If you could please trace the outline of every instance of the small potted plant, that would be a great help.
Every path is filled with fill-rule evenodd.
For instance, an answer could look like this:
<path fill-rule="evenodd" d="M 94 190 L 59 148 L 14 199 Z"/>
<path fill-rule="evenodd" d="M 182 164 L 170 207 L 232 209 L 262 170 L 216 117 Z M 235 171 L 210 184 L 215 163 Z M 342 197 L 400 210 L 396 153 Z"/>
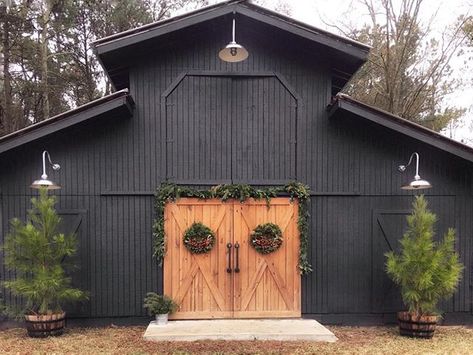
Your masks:
<path fill-rule="evenodd" d="M 168 315 L 172 313 L 177 309 L 178 305 L 169 297 L 165 295 L 159 295 L 153 292 L 148 292 L 144 300 L 144 308 L 146 308 L 151 316 L 156 316 L 156 325 L 166 325 L 168 322 Z"/>
<path fill-rule="evenodd" d="M 427 202 L 424 196 L 417 196 L 414 201 L 412 214 L 407 217 L 408 227 L 406 232 L 400 242 L 401 248 L 399 255 L 393 252 L 387 253 L 386 267 L 388 276 L 400 287 L 403 301 L 408 308 L 408 311 L 398 312 L 400 334 L 404 336 L 429 338 L 433 336 L 439 317 L 437 306 L 440 300 L 447 299 L 452 296 L 458 285 L 463 267 L 454 248 L 455 238 L 455 229 L 449 229 L 441 242 L 434 242 L 434 226 L 437 216 L 427 209 Z"/>
<path fill-rule="evenodd" d="M 65 324 L 65 313 L 61 307 L 67 302 L 76 301 L 87 298 L 86 293 L 72 286 L 70 277 L 66 276 L 67 266 L 74 267 L 70 257 L 76 253 L 77 247 L 77 241 L 74 234 L 65 235 L 57 230 L 61 220 L 54 207 L 56 202 L 55 196 L 48 196 L 46 189 L 41 189 L 39 198 L 32 198 L 32 208 L 28 213 L 28 217 L 25 223 L 16 218 L 11 221 L 12 231 L 6 236 L 3 248 L 5 255 L 5 266 L 16 273 L 16 277 L 12 280 L 3 281 L 3 285 L 15 295 L 19 296 L 26 302 L 24 313 L 28 335 L 32 337 L 43 337 L 62 334 Z"/>

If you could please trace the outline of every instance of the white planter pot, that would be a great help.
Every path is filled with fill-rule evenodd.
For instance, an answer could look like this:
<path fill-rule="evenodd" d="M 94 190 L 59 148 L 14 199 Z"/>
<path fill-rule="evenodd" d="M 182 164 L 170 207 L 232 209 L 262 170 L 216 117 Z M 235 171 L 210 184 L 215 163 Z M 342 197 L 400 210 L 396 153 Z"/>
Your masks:
<path fill-rule="evenodd" d="M 166 325 L 168 322 L 168 314 L 158 314 L 154 317 L 156 317 L 156 324 L 159 325 Z"/>

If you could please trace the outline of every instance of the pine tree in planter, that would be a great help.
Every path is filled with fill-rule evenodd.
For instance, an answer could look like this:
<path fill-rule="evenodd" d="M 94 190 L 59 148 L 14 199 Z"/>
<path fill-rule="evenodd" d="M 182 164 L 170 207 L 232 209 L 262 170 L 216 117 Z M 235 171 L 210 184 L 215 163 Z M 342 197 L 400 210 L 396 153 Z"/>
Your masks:
<path fill-rule="evenodd" d="M 57 231 L 61 220 L 54 207 L 57 199 L 53 196 L 48 196 L 47 190 L 41 189 L 39 198 L 32 198 L 32 208 L 29 212 L 26 224 L 18 219 L 11 220 L 11 232 L 7 235 L 3 248 L 5 252 L 5 266 L 16 273 L 16 279 L 4 282 L 4 286 L 14 294 L 23 298 L 26 302 L 26 312 L 25 316 L 29 335 L 37 337 L 62 334 L 65 321 L 65 313 L 61 307 L 65 302 L 75 301 L 86 298 L 86 294 L 82 291 L 71 286 L 71 280 L 66 274 L 66 262 L 76 253 L 77 242 L 74 234 L 65 235 Z"/>
<path fill-rule="evenodd" d="M 413 203 L 413 213 L 407 217 L 408 228 L 401 241 L 401 251 L 398 255 L 392 252 L 387 253 L 386 269 L 389 276 L 400 287 L 403 300 L 409 311 L 398 312 L 398 317 L 401 335 L 432 338 L 438 318 L 437 306 L 440 300 L 450 298 L 456 289 L 460 279 L 463 266 L 459 261 L 459 257 L 454 248 L 455 238 L 455 231 L 450 228 L 440 243 L 434 241 L 434 226 L 437 216 L 427 209 L 427 202 L 424 196 L 417 196 Z"/>

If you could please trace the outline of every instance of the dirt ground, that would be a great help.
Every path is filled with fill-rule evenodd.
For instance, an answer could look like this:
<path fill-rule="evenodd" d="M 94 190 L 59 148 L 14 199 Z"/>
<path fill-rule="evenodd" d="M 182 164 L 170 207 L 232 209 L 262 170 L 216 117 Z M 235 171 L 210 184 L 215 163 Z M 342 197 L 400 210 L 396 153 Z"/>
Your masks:
<path fill-rule="evenodd" d="M 118 327 L 113 326 L 106 328 L 76 328 L 67 330 L 64 336 L 44 339 L 36 339 L 28 338 L 24 329 L 8 329 L 0 332 L 0 353 L 25 354 L 41 353 L 68 354 L 96 354 L 100 353 L 111 354 L 473 354 L 473 329 L 465 327 L 440 327 L 432 340 L 416 340 L 398 336 L 396 327 L 328 327 L 340 340 L 335 343 L 294 342 L 258 341 L 219 341 L 173 342 L 155 343 L 141 340 L 146 327 Z"/>

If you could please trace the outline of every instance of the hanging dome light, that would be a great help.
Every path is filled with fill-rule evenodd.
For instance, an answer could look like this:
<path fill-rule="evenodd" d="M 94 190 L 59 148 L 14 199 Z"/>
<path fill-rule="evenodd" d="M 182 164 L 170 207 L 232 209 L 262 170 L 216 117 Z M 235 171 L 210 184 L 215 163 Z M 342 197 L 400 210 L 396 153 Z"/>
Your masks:
<path fill-rule="evenodd" d="M 54 190 L 62 188 L 59 185 L 52 181 L 48 179 L 48 175 L 46 173 L 46 155 L 52 168 L 52 169 L 56 171 L 60 169 L 60 165 L 55 163 L 52 163 L 51 158 L 48 152 L 44 151 L 42 155 L 43 170 L 43 174 L 41 175 L 40 179 L 34 181 L 30 187 L 36 189 L 41 189 L 43 188 L 47 190 Z"/>
<path fill-rule="evenodd" d="M 397 169 L 401 172 L 405 172 L 408 166 L 412 163 L 413 157 L 416 157 L 416 169 L 415 173 L 414 180 L 413 180 L 406 184 L 401 186 L 401 189 L 406 190 L 414 190 L 427 189 L 432 188 L 432 186 L 428 181 L 421 178 L 419 174 L 419 154 L 415 151 L 410 157 L 409 162 L 405 165 L 400 165 Z"/>
<path fill-rule="evenodd" d="M 235 36 L 235 19 L 233 19 L 232 36 L 232 41 L 224 48 L 219 52 L 219 58 L 224 61 L 229 62 L 239 62 L 245 60 L 249 55 L 247 50 L 240 44 L 236 43 Z"/>

